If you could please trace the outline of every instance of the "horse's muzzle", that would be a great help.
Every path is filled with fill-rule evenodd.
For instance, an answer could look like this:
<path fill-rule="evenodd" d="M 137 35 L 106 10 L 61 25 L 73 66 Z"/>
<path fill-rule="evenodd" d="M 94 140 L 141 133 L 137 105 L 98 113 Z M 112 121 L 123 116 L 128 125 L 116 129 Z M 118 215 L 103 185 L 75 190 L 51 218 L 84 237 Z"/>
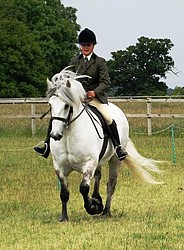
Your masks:
<path fill-rule="evenodd" d="M 59 141 L 63 136 L 63 135 L 59 133 L 60 134 L 55 134 L 51 133 L 50 135 L 52 139 L 53 138 L 55 141 Z"/>

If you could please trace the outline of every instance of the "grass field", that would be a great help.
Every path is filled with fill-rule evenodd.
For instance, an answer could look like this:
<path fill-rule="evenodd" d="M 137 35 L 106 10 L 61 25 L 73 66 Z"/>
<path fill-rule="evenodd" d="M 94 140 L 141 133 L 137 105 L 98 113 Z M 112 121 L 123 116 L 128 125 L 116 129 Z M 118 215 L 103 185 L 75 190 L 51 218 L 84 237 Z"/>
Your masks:
<path fill-rule="evenodd" d="M 79 186 L 81 178 L 80 174 L 74 172 L 69 178 L 70 191 L 69 212 L 70 221 L 61 225 L 57 220 L 60 213 L 60 203 L 56 177 L 53 170 L 51 157 L 46 160 L 37 155 L 30 149 L 23 151 L 12 151 L 10 150 L 23 149 L 35 144 L 40 138 L 36 137 L 32 138 L 27 138 L 23 137 L 19 138 L 15 136 L 10 138 L 2 137 L 0 141 L 0 172 L 1 182 L 0 191 L 1 195 L 0 212 L 0 249 L 28 249 L 32 250 L 59 249 L 127 249 L 155 249 L 180 250 L 184 249 L 184 244 L 183 240 L 184 234 L 184 191 L 183 180 L 184 178 L 183 159 L 180 165 L 174 167 L 170 164 L 161 167 L 165 172 L 157 179 L 165 181 L 166 184 L 161 186 L 144 186 L 136 182 L 129 173 L 126 168 L 122 167 L 119 175 L 118 183 L 112 204 L 112 211 L 113 217 L 105 220 L 97 216 L 91 217 L 84 211 L 82 199 L 79 193 Z M 145 142 L 145 138 L 138 136 L 133 136 L 133 141 L 137 144 L 141 145 L 140 150 L 145 155 L 150 157 L 153 146 L 157 144 L 159 138 L 153 137 Z M 105 200 L 106 194 L 107 166 L 104 166 L 101 188 L 102 196 Z M 155 159 L 165 158 L 167 152 L 163 152 L 164 157 L 160 157 L 163 149 L 158 150 L 158 145 L 153 154 Z M 151 151 L 147 144 L 150 140 L 152 141 Z"/>
<path fill-rule="evenodd" d="M 68 208 L 70 222 L 61 224 L 57 221 L 60 213 L 60 200 L 57 180 L 53 169 L 51 156 L 46 160 L 35 154 L 32 147 L 45 137 L 46 122 L 42 129 L 40 125 L 37 136 L 31 138 L 30 124 L 26 121 L 7 121 L 3 121 L 0 126 L 0 249 L 5 250 L 53 250 L 57 249 L 72 250 L 91 250 L 95 249 L 102 250 L 112 249 L 123 250 L 184 250 L 184 167 L 183 130 L 177 132 L 175 140 L 177 157 L 177 164 L 172 166 L 172 152 L 170 132 L 166 132 L 149 137 L 145 135 L 131 133 L 131 137 L 140 153 L 147 157 L 162 160 L 167 160 L 168 164 L 160 166 L 163 172 L 157 179 L 166 182 L 160 186 L 146 186 L 138 184 L 123 165 L 120 171 L 116 191 L 113 197 L 112 208 L 113 217 L 105 220 L 98 216 L 91 216 L 86 213 L 83 207 L 83 202 L 79 190 L 81 175 L 74 172 L 69 177 L 70 198 Z M 106 197 L 107 166 L 103 166 L 102 173 L 101 193 L 104 201 Z M 132 123 L 131 127 L 132 131 L 137 131 L 139 122 Z M 156 125 L 161 127 L 161 123 Z"/>

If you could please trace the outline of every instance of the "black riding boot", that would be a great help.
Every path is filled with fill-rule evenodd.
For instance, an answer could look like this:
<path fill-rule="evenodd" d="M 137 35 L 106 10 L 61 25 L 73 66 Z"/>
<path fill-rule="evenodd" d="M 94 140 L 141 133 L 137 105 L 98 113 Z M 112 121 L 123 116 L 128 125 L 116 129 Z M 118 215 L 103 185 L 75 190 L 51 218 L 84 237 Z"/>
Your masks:
<path fill-rule="evenodd" d="M 116 123 L 113 119 L 113 121 L 109 126 L 108 124 L 109 130 L 109 134 L 112 141 L 114 147 L 116 151 L 116 153 L 120 161 L 124 160 L 127 156 L 128 154 L 126 150 L 121 146 L 118 132 L 116 124 Z"/>
<path fill-rule="evenodd" d="M 50 150 L 50 135 L 52 128 L 52 120 L 50 119 L 48 128 L 47 133 L 47 134 L 44 146 L 43 147 L 35 146 L 34 149 L 36 152 L 45 158 L 47 158 L 49 156 Z"/>

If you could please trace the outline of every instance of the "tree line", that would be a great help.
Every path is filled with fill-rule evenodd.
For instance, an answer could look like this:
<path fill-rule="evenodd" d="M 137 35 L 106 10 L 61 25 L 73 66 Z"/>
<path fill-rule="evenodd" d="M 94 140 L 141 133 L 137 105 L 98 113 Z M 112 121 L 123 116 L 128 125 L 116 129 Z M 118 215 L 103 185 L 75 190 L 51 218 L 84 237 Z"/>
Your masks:
<path fill-rule="evenodd" d="M 60 0 L 1 0 L 0 5 L 0 97 L 41 97 L 45 96 L 46 88 L 46 78 L 50 77 L 68 65 L 71 57 L 78 53 L 77 38 L 80 26 L 77 22 L 76 9 L 71 7 L 65 7 Z M 165 80 L 167 72 L 174 72 L 174 61 L 169 53 L 174 45 L 169 38 L 161 39 L 156 39 L 144 37 L 140 37 L 136 45 L 130 46 L 125 50 L 120 50 L 115 52 L 111 52 L 112 58 L 107 62 L 111 81 L 111 85 L 108 93 L 110 96 L 133 95 L 167 95 L 167 86 Z"/>

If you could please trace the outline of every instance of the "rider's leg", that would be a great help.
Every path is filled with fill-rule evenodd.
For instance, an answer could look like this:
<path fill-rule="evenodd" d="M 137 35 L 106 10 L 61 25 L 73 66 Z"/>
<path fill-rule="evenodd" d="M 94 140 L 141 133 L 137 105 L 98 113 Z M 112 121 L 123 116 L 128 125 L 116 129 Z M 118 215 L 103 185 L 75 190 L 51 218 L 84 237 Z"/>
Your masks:
<path fill-rule="evenodd" d="M 45 158 L 47 158 L 49 156 L 50 150 L 50 135 L 52 128 L 52 121 L 50 118 L 49 125 L 47 130 L 47 134 L 44 146 L 43 147 L 35 146 L 34 149 L 36 152 Z"/>
<path fill-rule="evenodd" d="M 100 112 L 103 116 L 106 121 L 107 124 L 109 129 L 109 135 L 112 141 L 114 147 L 116 151 L 116 153 L 120 161 L 124 160 L 128 154 L 126 150 L 121 146 L 118 132 L 117 127 L 115 122 L 112 118 L 110 112 L 108 104 L 102 103 L 97 99 L 96 98 L 91 101 L 90 100 L 90 104 L 96 107 Z"/>
<path fill-rule="evenodd" d="M 110 133 L 109 134 L 116 151 L 116 153 L 120 161 L 124 160 L 128 154 L 126 150 L 124 149 L 120 143 L 119 135 L 118 132 L 116 123 L 113 119 L 113 122 L 108 126 L 109 128 Z"/>

